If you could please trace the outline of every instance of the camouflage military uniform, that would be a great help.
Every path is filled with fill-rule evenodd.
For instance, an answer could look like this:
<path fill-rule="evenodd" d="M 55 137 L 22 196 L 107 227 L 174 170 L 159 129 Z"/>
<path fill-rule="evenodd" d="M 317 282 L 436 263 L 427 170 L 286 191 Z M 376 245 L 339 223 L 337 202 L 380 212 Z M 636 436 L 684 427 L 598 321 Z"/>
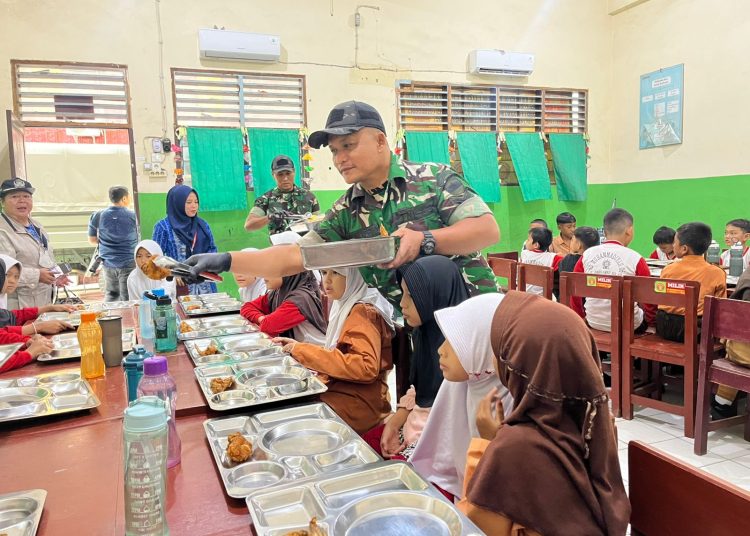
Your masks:
<path fill-rule="evenodd" d="M 297 215 L 303 215 L 309 212 L 314 214 L 320 211 L 319 204 L 314 194 L 295 185 L 291 192 L 282 192 L 277 188 L 272 189 L 260 197 L 256 199 L 254 206 L 251 210 L 250 214 L 255 216 L 262 217 L 277 212 L 286 212 Z M 272 220 L 268 222 L 269 233 L 273 235 L 282 232 L 286 230 L 285 223 Z"/>
<path fill-rule="evenodd" d="M 324 220 L 302 239 L 301 245 L 380 236 L 380 224 L 390 233 L 402 227 L 422 231 L 443 228 L 466 218 L 480 216 L 491 212 L 485 203 L 467 184 L 464 179 L 446 165 L 401 161 L 393 154 L 387 183 L 376 191 L 368 192 L 358 184 L 353 185 L 328 211 Z M 487 262 L 479 251 L 472 254 L 452 257 L 462 272 L 471 294 L 498 292 L 494 275 Z M 359 269 L 368 285 L 378 289 L 393 304 L 400 308 L 401 289 L 397 282 L 395 270 L 385 270 L 372 266 Z"/>

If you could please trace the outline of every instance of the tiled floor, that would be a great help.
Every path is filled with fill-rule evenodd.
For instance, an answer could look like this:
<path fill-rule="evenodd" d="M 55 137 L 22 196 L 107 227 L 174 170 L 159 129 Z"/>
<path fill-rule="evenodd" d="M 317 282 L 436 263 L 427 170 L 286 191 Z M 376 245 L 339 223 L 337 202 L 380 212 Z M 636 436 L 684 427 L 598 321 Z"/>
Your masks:
<path fill-rule="evenodd" d="M 619 455 L 622 473 L 626 486 L 628 478 L 627 441 L 639 440 L 689 464 L 750 491 L 750 443 L 743 439 L 743 427 L 740 425 L 708 433 L 708 453 L 703 456 L 696 456 L 693 452 L 693 440 L 683 436 L 683 418 L 648 408 L 636 408 L 634 420 L 617 419 Z"/>

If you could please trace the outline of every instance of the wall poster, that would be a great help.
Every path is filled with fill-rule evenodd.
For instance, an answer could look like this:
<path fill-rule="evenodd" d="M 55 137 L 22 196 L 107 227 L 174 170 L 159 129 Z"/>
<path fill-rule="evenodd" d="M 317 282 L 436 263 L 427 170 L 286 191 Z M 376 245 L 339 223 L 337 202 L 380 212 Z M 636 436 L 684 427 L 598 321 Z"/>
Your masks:
<path fill-rule="evenodd" d="M 640 113 L 639 148 L 643 149 L 682 143 L 683 131 L 683 91 L 684 63 L 670 67 L 640 76 Z"/>

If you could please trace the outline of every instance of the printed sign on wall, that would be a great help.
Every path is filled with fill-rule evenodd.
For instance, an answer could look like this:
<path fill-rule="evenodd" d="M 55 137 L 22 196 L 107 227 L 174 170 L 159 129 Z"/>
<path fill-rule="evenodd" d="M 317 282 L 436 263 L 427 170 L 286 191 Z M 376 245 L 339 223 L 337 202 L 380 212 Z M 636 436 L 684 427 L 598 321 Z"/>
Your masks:
<path fill-rule="evenodd" d="M 683 87 L 684 65 L 680 64 L 640 76 L 640 121 L 639 148 L 643 149 L 682 143 L 683 129 Z"/>

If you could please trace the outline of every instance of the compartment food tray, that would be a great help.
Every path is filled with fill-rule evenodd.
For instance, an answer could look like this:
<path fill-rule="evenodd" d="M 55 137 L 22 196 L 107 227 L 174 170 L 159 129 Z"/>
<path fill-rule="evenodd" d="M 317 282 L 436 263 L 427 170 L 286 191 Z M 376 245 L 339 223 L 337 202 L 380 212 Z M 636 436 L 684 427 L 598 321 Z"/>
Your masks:
<path fill-rule="evenodd" d="M 47 493 L 45 489 L 33 489 L 0 495 L 0 534 L 11 536 L 35 536 L 40 522 Z"/>
<path fill-rule="evenodd" d="M 81 357 L 81 350 L 77 338 L 77 333 L 70 333 L 60 334 L 52 337 L 54 348 L 51 354 L 43 354 L 37 357 L 37 362 L 56 362 L 69 359 L 76 359 Z M 134 328 L 124 328 L 122 331 L 122 337 L 123 353 L 130 352 L 136 343 L 136 333 Z"/>
<path fill-rule="evenodd" d="M 358 467 L 377 462 L 380 458 L 365 441 L 324 403 L 315 403 L 248 415 L 211 419 L 204 421 L 204 428 L 213 456 L 228 495 L 237 498 L 243 498 L 255 491 L 271 488 L 286 482 L 294 482 L 352 467 Z M 226 454 L 228 436 L 238 431 L 253 444 L 253 454 L 247 462 L 233 463 Z"/>
<path fill-rule="evenodd" d="M 258 328 L 240 315 L 236 314 L 234 315 L 212 316 L 200 318 L 190 318 L 180 321 L 178 328 L 178 336 L 179 340 L 189 340 L 245 333 L 253 333 L 258 331 Z M 183 326 L 189 326 L 193 331 L 182 332 Z"/>
<path fill-rule="evenodd" d="M 304 268 L 309 269 L 323 269 L 339 267 L 359 267 L 391 262 L 395 256 L 396 250 L 396 242 L 394 237 L 376 237 L 378 238 L 356 239 L 305 245 L 300 246 Z"/>
<path fill-rule="evenodd" d="M 12 355 L 20 349 L 26 345 L 23 343 L 13 343 L 7 344 L 0 345 L 0 368 L 12 357 Z"/>
<path fill-rule="evenodd" d="M 196 295 L 189 295 L 180 297 L 178 301 L 185 315 L 191 317 L 210 315 L 232 312 L 238 312 L 242 306 L 242 302 L 230 296 L 226 293 L 212 293 L 214 294 Z"/>

